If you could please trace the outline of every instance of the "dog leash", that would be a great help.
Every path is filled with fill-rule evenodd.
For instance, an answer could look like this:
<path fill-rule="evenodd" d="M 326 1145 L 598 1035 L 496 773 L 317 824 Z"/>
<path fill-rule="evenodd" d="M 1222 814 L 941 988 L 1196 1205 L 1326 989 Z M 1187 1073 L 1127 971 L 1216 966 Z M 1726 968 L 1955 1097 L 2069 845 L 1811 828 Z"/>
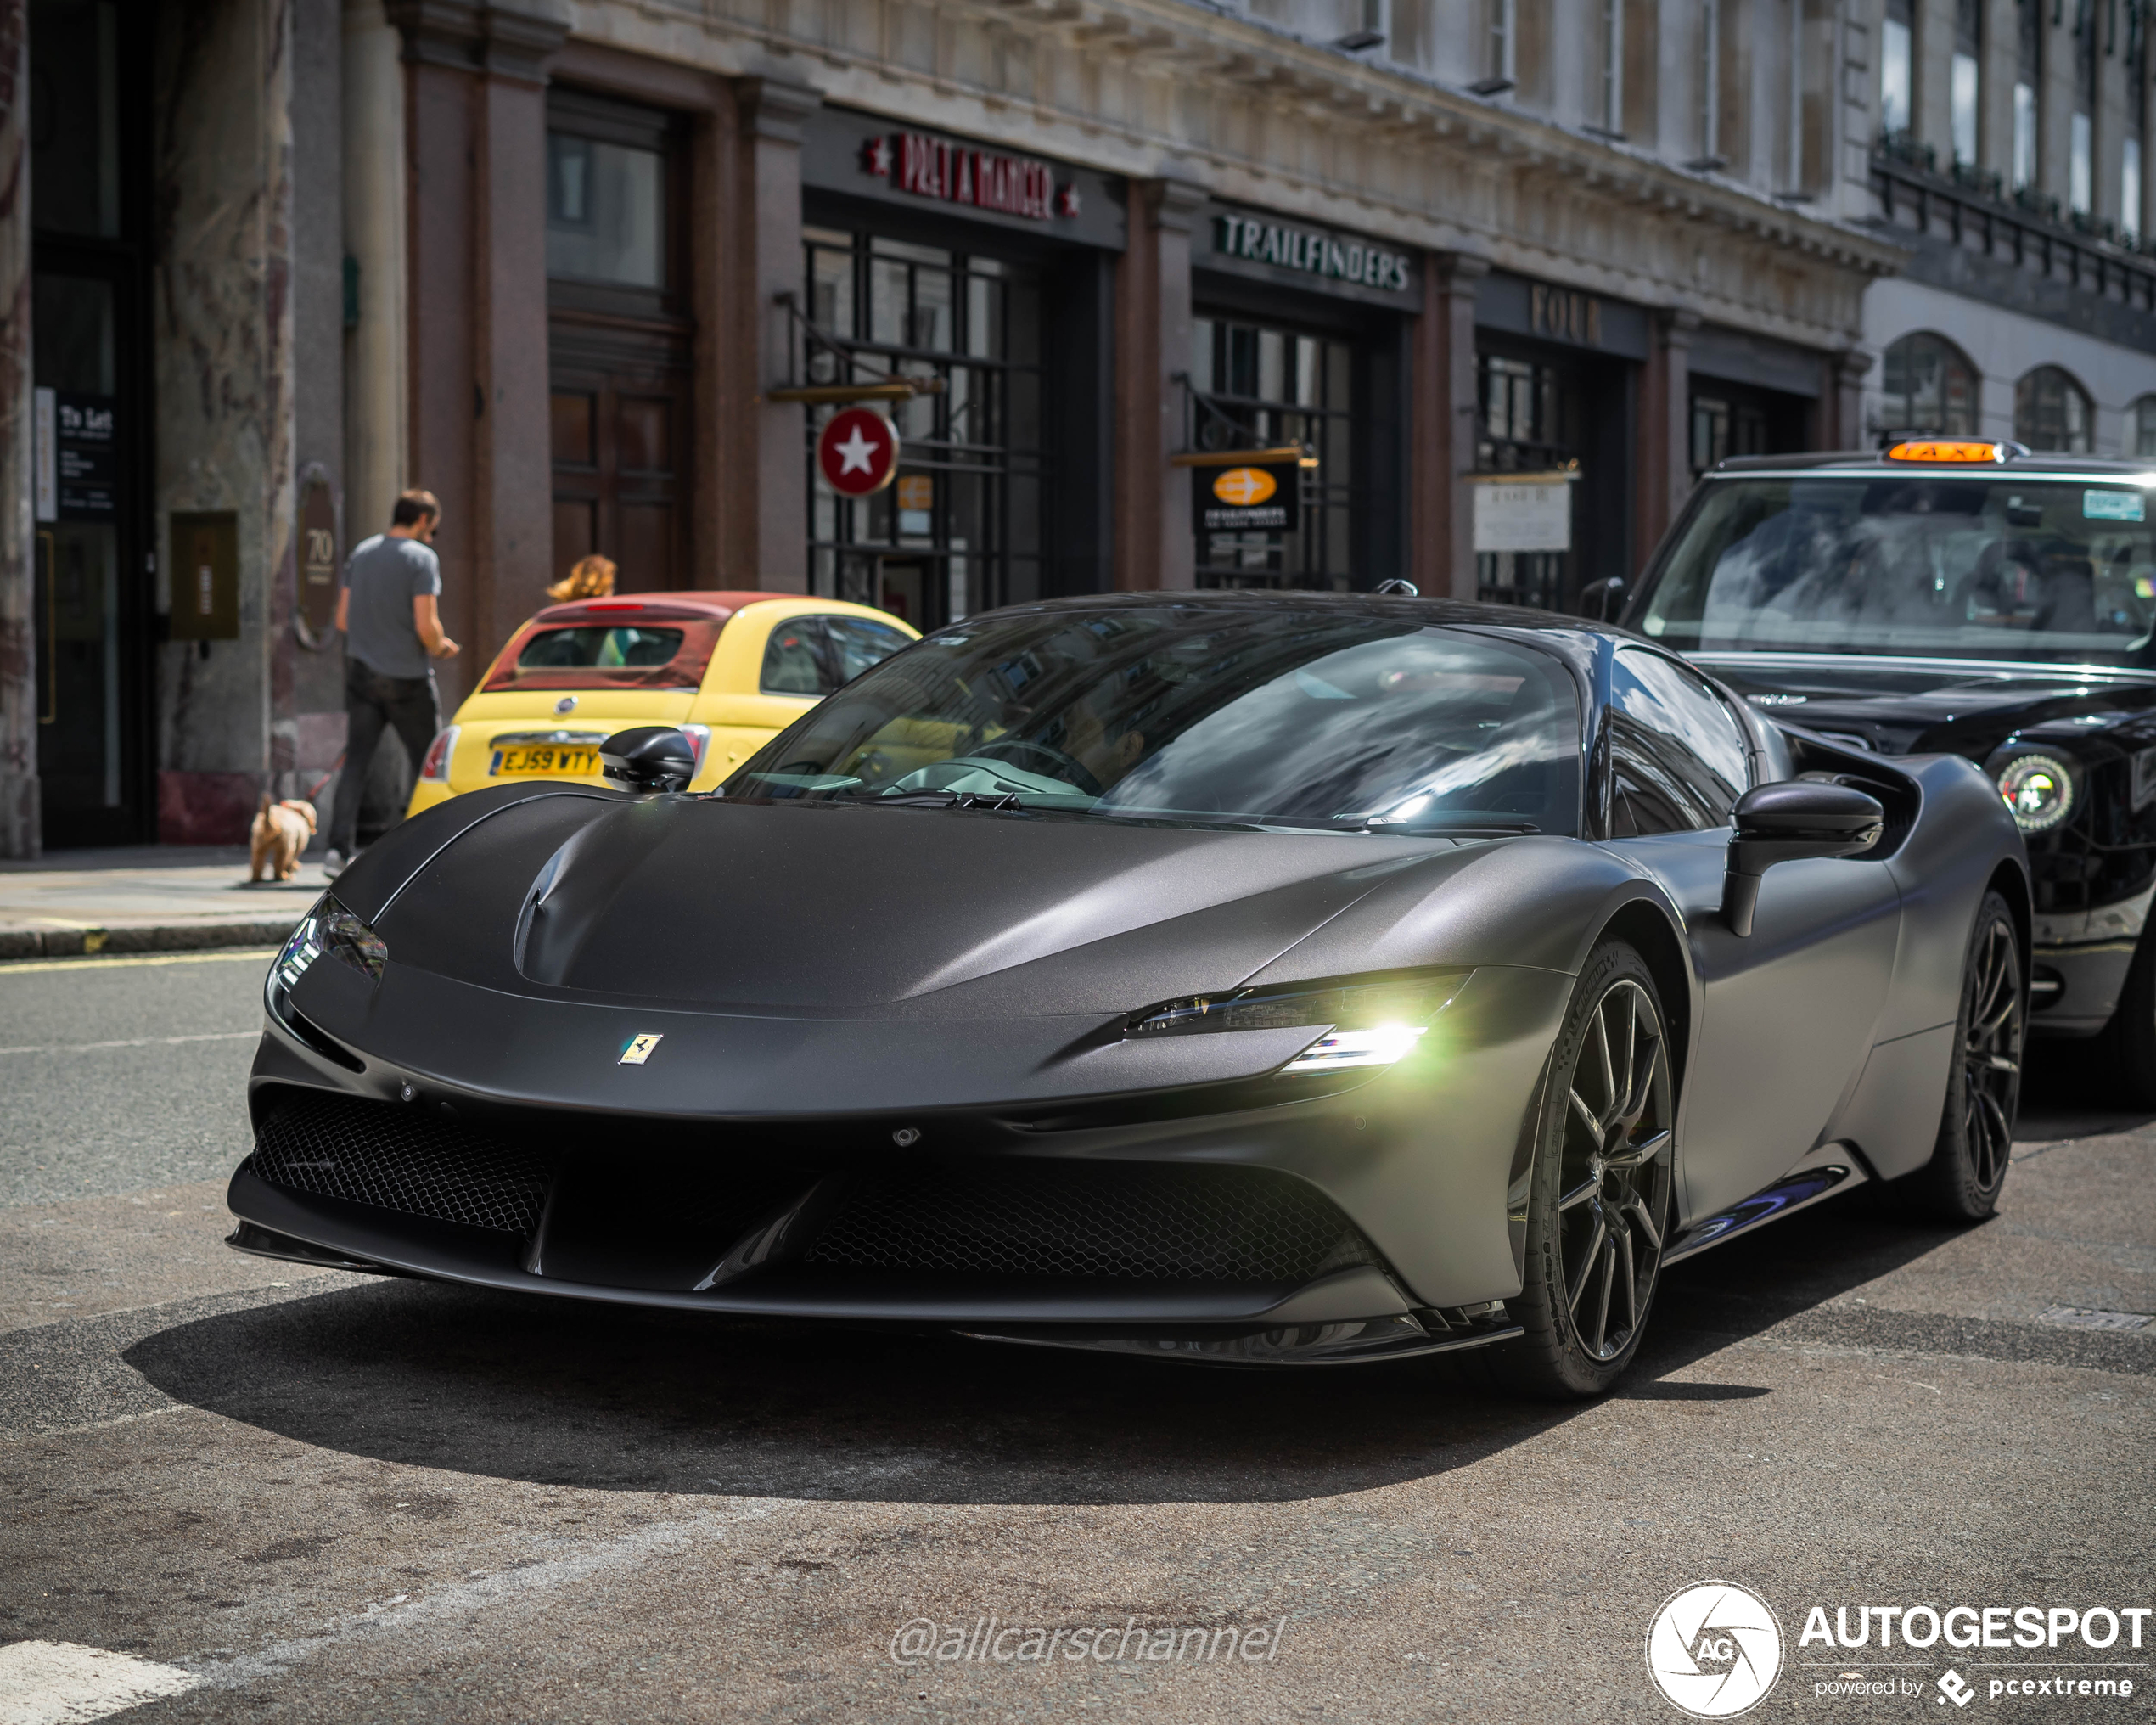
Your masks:
<path fill-rule="evenodd" d="M 345 754 L 340 752 L 336 760 L 317 784 L 307 794 L 304 800 L 312 803 L 315 801 L 322 789 L 344 765 Z"/>

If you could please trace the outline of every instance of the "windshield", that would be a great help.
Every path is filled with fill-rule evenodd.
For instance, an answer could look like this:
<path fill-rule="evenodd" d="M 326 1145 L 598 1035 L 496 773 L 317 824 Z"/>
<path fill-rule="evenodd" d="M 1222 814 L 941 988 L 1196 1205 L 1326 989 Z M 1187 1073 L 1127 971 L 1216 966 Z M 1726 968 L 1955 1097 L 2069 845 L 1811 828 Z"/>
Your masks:
<path fill-rule="evenodd" d="M 2156 557 L 2146 492 L 2131 480 L 2046 480 L 1878 474 L 1714 480 L 1647 597 L 1642 632 L 1678 650 L 1794 650 L 2121 664 L 2144 663 L 2156 606 Z"/>
<path fill-rule="evenodd" d="M 875 667 L 775 739 L 726 783 L 730 797 L 973 801 L 1113 818 L 1414 832 L 1484 829 L 1573 833 L 1577 826 L 1581 728 L 1577 697 L 1563 665 L 1541 653 L 1482 636 L 1339 610 L 1190 605 L 1019 613 L 953 626 Z"/>
<path fill-rule="evenodd" d="M 673 612 L 664 625 L 650 622 L 530 624 L 502 656 L 483 684 L 483 692 L 696 688 L 700 683 L 725 619 L 702 614 L 685 617 Z"/>

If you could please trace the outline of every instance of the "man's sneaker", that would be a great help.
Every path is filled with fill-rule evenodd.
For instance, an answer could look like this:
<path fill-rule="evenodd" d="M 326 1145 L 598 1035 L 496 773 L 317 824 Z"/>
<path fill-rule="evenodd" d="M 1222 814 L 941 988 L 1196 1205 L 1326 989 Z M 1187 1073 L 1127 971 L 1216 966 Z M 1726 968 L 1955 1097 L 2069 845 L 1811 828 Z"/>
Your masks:
<path fill-rule="evenodd" d="M 332 848 L 326 853 L 323 865 L 325 879 L 334 879 L 340 874 L 347 865 L 347 862 L 340 850 Z"/>

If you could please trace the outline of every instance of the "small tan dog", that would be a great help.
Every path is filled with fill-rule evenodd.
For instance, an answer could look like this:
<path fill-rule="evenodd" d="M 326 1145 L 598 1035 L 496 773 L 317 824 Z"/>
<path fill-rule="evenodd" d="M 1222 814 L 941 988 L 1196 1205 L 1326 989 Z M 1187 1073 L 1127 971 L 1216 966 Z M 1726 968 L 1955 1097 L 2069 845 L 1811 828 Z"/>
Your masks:
<path fill-rule="evenodd" d="M 265 879 L 266 865 L 272 865 L 275 879 L 289 880 L 298 874 L 300 856 L 317 827 L 317 812 L 312 803 L 298 798 L 273 802 L 265 791 L 250 832 L 250 884 Z"/>

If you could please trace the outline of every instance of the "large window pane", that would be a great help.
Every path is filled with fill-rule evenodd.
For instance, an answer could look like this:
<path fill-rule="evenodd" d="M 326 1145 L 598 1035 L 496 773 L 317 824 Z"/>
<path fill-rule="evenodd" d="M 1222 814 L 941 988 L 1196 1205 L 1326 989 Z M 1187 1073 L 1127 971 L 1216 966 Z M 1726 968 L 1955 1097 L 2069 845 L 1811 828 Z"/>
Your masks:
<path fill-rule="evenodd" d="M 556 132 L 548 137 L 547 269 L 553 277 L 637 288 L 660 289 L 665 282 L 664 160 L 660 153 Z"/>

